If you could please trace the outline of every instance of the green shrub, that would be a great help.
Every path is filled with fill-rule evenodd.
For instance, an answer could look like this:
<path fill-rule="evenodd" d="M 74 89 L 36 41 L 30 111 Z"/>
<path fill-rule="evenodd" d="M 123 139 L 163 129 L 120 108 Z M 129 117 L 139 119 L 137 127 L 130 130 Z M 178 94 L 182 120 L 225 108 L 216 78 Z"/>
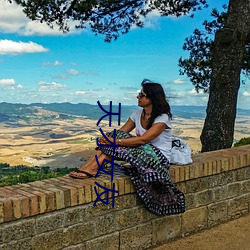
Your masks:
<path fill-rule="evenodd" d="M 17 166 L 11 167 L 7 164 L 8 165 L 4 165 L 4 163 L 1 163 L 0 166 L 4 166 L 4 168 L 0 168 L 0 187 L 3 186 L 14 185 L 23 183 L 27 183 L 39 180 L 47 179 L 51 178 L 60 177 L 65 175 L 72 171 L 76 170 L 76 168 L 66 168 L 68 167 L 62 168 L 52 169 L 49 167 L 41 167 L 43 168 L 37 167 Z"/>
<path fill-rule="evenodd" d="M 234 147 L 236 147 L 250 144 L 250 137 L 245 138 L 247 137 L 245 137 L 241 139 L 236 143 L 235 142 Z"/>

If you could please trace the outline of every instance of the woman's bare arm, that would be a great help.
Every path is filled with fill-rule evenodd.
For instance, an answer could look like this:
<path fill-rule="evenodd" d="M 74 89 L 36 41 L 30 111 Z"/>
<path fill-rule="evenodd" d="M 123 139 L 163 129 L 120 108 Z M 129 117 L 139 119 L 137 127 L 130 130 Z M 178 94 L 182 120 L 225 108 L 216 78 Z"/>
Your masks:
<path fill-rule="evenodd" d="M 119 130 L 122 131 L 129 133 L 135 128 L 135 123 L 129 118 L 127 121 Z"/>
<path fill-rule="evenodd" d="M 166 124 L 162 122 L 159 122 L 155 124 L 147 131 L 141 136 L 137 136 L 129 138 L 117 139 L 116 140 L 116 144 L 120 145 L 121 146 L 125 146 L 136 147 L 148 143 L 154 139 L 162 133 L 164 129 L 168 128 Z M 100 143 L 106 144 L 109 143 L 106 140 Z M 107 138 L 112 142 L 113 142 L 113 138 L 109 137 Z"/>

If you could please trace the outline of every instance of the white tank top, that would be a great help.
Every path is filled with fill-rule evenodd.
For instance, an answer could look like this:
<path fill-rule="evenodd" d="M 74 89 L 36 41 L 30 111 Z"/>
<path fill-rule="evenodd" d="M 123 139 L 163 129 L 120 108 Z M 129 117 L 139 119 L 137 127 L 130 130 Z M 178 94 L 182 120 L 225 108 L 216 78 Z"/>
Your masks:
<path fill-rule="evenodd" d="M 171 120 L 167 114 L 163 114 L 157 117 L 156 117 L 153 123 L 154 124 L 161 122 L 167 125 L 168 128 L 164 130 L 161 134 L 150 142 L 153 145 L 159 149 L 167 158 L 170 161 L 171 152 L 172 144 Z M 133 112 L 133 113 L 130 117 L 131 120 L 135 123 L 136 133 L 137 136 L 142 136 L 147 130 L 143 128 L 140 121 L 141 121 L 141 117 L 143 109 L 141 109 Z"/>

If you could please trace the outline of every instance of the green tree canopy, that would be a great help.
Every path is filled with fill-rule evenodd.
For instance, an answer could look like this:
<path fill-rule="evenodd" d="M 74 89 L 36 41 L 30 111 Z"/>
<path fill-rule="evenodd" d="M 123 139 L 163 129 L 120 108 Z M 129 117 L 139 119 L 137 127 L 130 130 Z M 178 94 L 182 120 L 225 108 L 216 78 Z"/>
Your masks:
<path fill-rule="evenodd" d="M 213 18 L 212 22 L 206 20 L 203 22 L 204 30 L 195 29 L 193 33 L 190 37 L 186 38 L 183 47 L 184 51 L 189 51 L 189 58 L 185 59 L 181 58 L 179 59 L 180 73 L 182 75 L 186 74 L 190 79 L 198 92 L 201 88 L 205 92 L 209 91 L 210 82 L 211 80 L 212 66 L 211 62 L 212 58 L 212 51 L 214 43 L 214 37 L 216 32 L 224 27 L 227 17 L 227 5 L 223 5 L 224 12 L 219 13 L 217 9 L 213 9 L 211 15 Z M 241 67 L 243 76 L 244 74 L 247 79 L 250 75 L 250 37 L 248 37 L 245 47 L 245 51 Z"/>
<path fill-rule="evenodd" d="M 120 35 L 128 32 L 133 24 L 139 27 L 143 27 L 143 18 L 146 17 L 149 12 L 156 10 L 163 16 L 167 16 L 171 15 L 178 16 L 185 15 L 207 6 L 207 0 L 166 0 L 162 1 L 152 0 L 126 0 L 122 1 L 118 0 L 66 0 L 7 0 L 10 2 L 14 2 L 22 6 L 25 14 L 32 20 L 38 20 L 47 23 L 52 29 L 56 23 L 63 32 L 69 31 L 69 21 L 76 21 L 76 27 L 82 29 L 89 26 L 95 34 L 101 34 L 105 35 L 105 41 L 109 42 L 113 39 L 117 39 Z"/>

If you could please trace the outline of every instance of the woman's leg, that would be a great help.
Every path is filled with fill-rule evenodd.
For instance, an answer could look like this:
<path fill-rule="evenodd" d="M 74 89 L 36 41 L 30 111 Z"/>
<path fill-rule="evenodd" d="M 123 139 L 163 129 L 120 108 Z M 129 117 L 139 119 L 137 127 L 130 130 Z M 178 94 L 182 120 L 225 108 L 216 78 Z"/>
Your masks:
<path fill-rule="evenodd" d="M 90 174 L 94 175 L 97 173 L 98 169 L 98 164 L 95 156 L 97 156 L 98 161 L 101 166 L 102 163 L 105 159 L 110 161 L 112 160 L 112 156 L 109 156 L 103 153 L 99 150 L 98 150 L 95 155 L 92 156 L 86 163 L 82 165 L 79 169 L 87 172 Z M 81 177 L 85 178 L 83 177 L 87 176 L 83 173 L 76 172 L 72 172 L 71 171 L 70 176 L 82 178 Z M 104 165 L 108 164 L 105 161 Z"/>
<path fill-rule="evenodd" d="M 90 157 L 83 165 L 78 168 L 81 170 L 85 170 L 85 169 L 89 167 L 87 166 L 94 164 L 92 163 L 97 161 L 96 160 L 95 156 L 97 156 L 97 158 L 101 156 L 102 153 L 103 155 L 102 151 L 98 150 L 97 152 L 96 150 L 96 154 Z"/>

